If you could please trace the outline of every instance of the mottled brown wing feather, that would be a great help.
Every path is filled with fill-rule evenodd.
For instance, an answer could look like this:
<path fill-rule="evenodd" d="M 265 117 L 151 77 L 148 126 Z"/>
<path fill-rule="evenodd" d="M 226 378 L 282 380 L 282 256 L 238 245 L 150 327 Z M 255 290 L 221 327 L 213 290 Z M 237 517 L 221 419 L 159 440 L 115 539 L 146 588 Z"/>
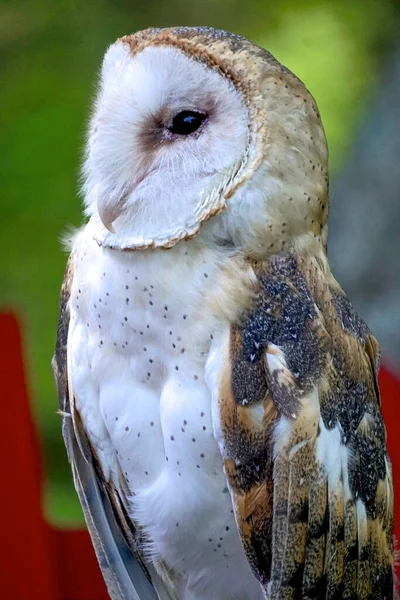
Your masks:
<path fill-rule="evenodd" d="M 226 472 L 234 504 L 238 526 L 249 561 L 268 597 L 274 600 L 297 599 L 394 599 L 393 566 L 393 493 L 390 462 L 386 450 L 386 436 L 381 413 L 377 375 L 379 367 L 379 347 L 363 321 L 356 313 L 325 265 L 313 258 L 288 255 L 253 265 L 258 281 L 256 300 L 238 325 L 231 326 L 230 337 L 219 385 L 219 425 L 222 437 Z"/>
<path fill-rule="evenodd" d="M 57 330 L 56 344 L 55 351 L 52 362 L 52 367 L 58 394 L 60 412 L 70 413 L 68 387 L 67 364 L 67 347 L 69 324 L 69 310 L 68 305 L 75 266 L 75 260 L 72 253 L 69 258 L 65 272 L 60 294 L 60 312 Z"/>
<path fill-rule="evenodd" d="M 170 600 L 169 594 L 153 569 L 151 573 L 153 585 L 150 580 L 150 575 L 137 550 L 136 531 L 126 512 L 128 502 L 126 498 L 121 498 L 123 485 L 118 491 L 113 484 L 105 480 L 102 470 L 87 437 L 78 412 L 70 405 L 74 403 L 69 394 L 67 360 L 67 349 L 69 322 L 69 304 L 70 292 L 74 274 L 74 255 L 70 256 L 61 290 L 60 305 L 60 312 L 55 353 L 52 363 L 59 399 L 60 409 L 63 419 L 63 434 L 74 479 L 75 486 L 81 503 L 86 522 L 110 596 L 114 600 Z"/>

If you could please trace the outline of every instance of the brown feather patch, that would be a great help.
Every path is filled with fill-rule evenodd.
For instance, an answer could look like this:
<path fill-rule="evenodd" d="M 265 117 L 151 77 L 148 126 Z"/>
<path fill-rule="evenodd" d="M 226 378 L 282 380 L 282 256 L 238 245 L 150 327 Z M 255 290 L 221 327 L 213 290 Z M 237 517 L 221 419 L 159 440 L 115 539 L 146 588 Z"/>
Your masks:
<path fill-rule="evenodd" d="M 252 266 L 258 278 L 254 300 L 237 325 L 232 325 L 220 387 L 220 423 L 228 457 L 225 464 L 240 532 L 250 564 L 271 599 L 296 598 L 392 599 L 394 594 L 393 573 L 393 494 L 390 463 L 385 449 L 385 431 L 381 415 L 377 373 L 379 366 L 379 348 L 364 322 L 358 316 L 329 272 L 328 265 L 307 255 L 301 256 L 285 255 Z M 334 429 L 346 458 L 332 457 L 331 461 L 344 461 L 338 478 L 330 479 L 317 451 L 322 428 L 325 436 Z"/>

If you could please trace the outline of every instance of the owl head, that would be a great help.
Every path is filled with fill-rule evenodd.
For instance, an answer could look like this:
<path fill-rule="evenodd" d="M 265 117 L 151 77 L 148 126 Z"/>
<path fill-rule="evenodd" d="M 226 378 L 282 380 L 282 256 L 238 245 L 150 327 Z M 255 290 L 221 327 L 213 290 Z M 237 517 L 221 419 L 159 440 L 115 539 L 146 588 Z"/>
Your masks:
<path fill-rule="evenodd" d="M 108 49 L 103 62 L 98 93 L 89 129 L 84 174 L 84 191 L 87 214 L 91 217 L 95 237 L 99 244 L 119 249 L 169 248 L 198 234 L 210 240 L 239 248 L 247 253 L 260 256 L 294 246 L 325 243 L 328 202 L 327 150 L 325 136 L 316 104 L 302 82 L 263 49 L 241 37 L 209 28 L 176 28 L 141 32 L 120 39 Z"/>

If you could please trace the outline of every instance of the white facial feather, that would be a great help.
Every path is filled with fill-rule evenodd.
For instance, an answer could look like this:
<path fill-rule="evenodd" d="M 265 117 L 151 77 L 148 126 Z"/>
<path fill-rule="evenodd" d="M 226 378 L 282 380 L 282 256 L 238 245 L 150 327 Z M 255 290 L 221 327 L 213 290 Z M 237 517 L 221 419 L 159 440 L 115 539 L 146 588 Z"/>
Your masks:
<path fill-rule="evenodd" d="M 115 229 L 115 234 L 110 233 L 98 222 L 97 237 L 100 242 L 115 247 L 137 247 L 151 245 L 167 245 L 196 232 L 202 220 L 220 209 L 224 203 L 223 190 L 237 172 L 245 157 L 248 140 L 247 110 L 240 94 L 228 79 L 175 48 L 149 46 L 133 57 L 128 45 L 119 42 L 110 47 L 104 59 L 100 90 L 90 128 L 85 169 L 86 213 L 96 219 L 98 213 L 107 227 Z M 207 118 L 199 131 L 189 135 L 172 135 L 167 128 L 176 114 L 187 109 L 207 114 Z"/>

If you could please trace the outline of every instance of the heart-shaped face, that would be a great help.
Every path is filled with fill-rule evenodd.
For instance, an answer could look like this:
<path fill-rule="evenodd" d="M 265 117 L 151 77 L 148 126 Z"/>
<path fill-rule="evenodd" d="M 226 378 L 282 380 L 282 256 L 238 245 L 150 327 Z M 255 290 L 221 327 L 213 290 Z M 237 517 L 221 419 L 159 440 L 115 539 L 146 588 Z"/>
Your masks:
<path fill-rule="evenodd" d="M 110 48 L 104 59 L 100 90 L 90 128 L 86 165 L 86 200 L 89 214 L 98 221 L 95 236 L 100 244 L 118 248 L 171 247 L 180 240 L 196 235 L 202 222 L 221 211 L 226 201 L 226 194 L 233 184 L 245 162 L 249 141 L 248 110 L 241 94 L 227 77 L 175 47 L 149 45 L 134 55 L 128 43 L 120 40 Z"/>

